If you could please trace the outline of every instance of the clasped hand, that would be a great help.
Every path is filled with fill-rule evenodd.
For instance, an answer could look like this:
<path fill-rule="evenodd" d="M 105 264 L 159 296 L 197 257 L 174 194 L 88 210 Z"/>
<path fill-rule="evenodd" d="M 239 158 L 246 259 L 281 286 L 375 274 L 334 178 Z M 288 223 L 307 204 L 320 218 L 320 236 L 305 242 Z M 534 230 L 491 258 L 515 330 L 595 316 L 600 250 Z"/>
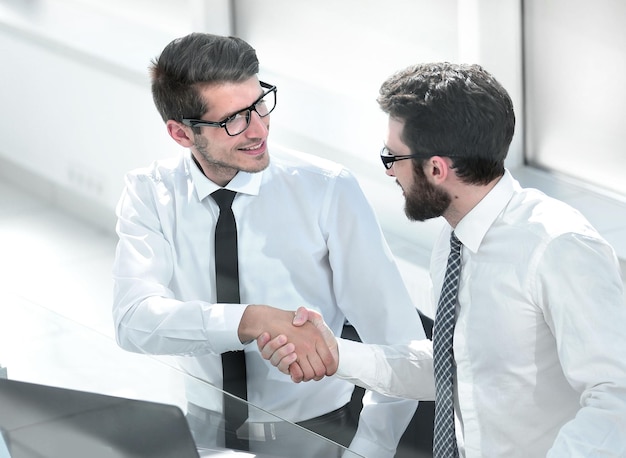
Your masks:
<path fill-rule="evenodd" d="M 297 383 L 304 381 L 320 380 L 325 376 L 331 376 L 336 372 L 339 358 L 337 343 L 335 337 L 324 321 L 321 315 L 314 311 L 301 307 L 296 311 L 292 326 L 299 327 L 314 326 L 322 337 L 323 341 L 319 341 L 304 343 L 301 339 L 291 338 L 284 334 L 280 334 L 272 339 L 269 332 L 263 332 L 257 339 L 257 344 L 263 358 L 269 361 L 282 372 L 290 376 L 293 381 Z M 290 333 L 295 336 L 299 336 L 299 333 Z"/>

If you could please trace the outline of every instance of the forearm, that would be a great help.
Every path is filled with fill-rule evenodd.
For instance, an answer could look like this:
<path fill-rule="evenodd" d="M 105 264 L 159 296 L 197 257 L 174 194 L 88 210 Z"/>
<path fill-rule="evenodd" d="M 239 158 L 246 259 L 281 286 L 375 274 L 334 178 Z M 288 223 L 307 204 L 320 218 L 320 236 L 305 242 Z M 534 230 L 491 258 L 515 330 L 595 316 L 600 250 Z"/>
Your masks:
<path fill-rule="evenodd" d="M 149 296 L 144 299 L 126 302 L 116 297 L 114 303 L 114 323 L 118 344 L 126 350 L 141 353 L 169 355 L 199 355 L 211 353 L 218 354 L 228 351 L 242 349 L 243 345 L 237 335 L 237 327 L 246 306 L 238 304 L 212 304 L 201 301 L 183 301 L 160 296 Z"/>
<path fill-rule="evenodd" d="M 559 432 L 554 443 L 547 456 L 551 458 L 577 456 L 587 456 L 622 457 L 626 456 L 626 391 L 623 380 L 619 389 L 614 384 L 595 387 L 591 392 L 583 395 L 583 407 L 572 420 L 563 426 Z"/>
<path fill-rule="evenodd" d="M 365 344 L 337 338 L 339 347 L 339 362 L 337 376 L 357 385 L 386 395 L 421 400 L 434 400 L 434 380 L 432 360 L 432 342 L 426 339 L 412 342 L 407 345 L 381 345 Z"/>
<path fill-rule="evenodd" d="M 366 456 L 393 457 L 398 443 L 413 415 L 417 405 L 416 401 L 384 396 L 384 394 L 394 396 L 418 399 L 434 399 L 434 384 L 432 370 L 432 346 L 429 341 L 412 341 L 412 346 L 404 345 L 372 345 L 339 339 L 339 367 L 337 375 L 358 385 L 374 391 L 366 393 L 367 401 L 364 405 L 360 418 L 359 429 L 349 449 Z"/>
<path fill-rule="evenodd" d="M 388 397 L 369 391 L 364 394 L 363 408 L 360 415 L 359 426 L 356 434 L 350 446 L 350 450 L 366 457 L 391 458 L 395 455 L 396 448 L 402 436 L 415 412 L 417 405 L 417 401 Z"/>

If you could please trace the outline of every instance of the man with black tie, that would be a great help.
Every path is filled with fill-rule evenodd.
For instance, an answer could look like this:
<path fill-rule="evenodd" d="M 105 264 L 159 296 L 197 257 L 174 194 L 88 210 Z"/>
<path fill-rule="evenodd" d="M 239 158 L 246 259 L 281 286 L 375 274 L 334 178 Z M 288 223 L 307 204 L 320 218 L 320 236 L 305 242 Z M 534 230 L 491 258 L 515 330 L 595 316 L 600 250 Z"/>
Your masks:
<path fill-rule="evenodd" d="M 300 154 L 268 155 L 269 116 L 276 105 L 278 88 L 257 78 L 259 66 L 254 49 L 241 39 L 204 34 L 192 34 L 169 43 L 151 68 L 153 98 L 171 137 L 187 150 L 179 157 L 156 162 L 150 167 L 129 173 L 117 210 L 119 239 L 114 269 L 115 290 L 113 311 L 118 343 L 125 349 L 141 353 L 179 355 L 180 365 L 188 372 L 219 387 L 231 380 L 241 381 L 244 375 L 229 375 L 222 355 L 244 350 L 246 377 L 243 388 L 250 403 L 345 445 L 365 457 L 393 457 L 398 442 L 416 408 L 416 402 L 369 393 L 360 415 L 358 431 L 347 407 L 354 385 L 342 380 L 329 378 L 314 384 L 295 385 L 261 357 L 255 344 L 247 345 L 263 332 L 290 335 L 301 353 L 300 369 L 315 380 L 334 372 L 332 357 L 317 327 L 294 328 L 291 324 L 295 310 L 302 305 L 320 310 L 335 333 L 340 333 L 346 317 L 365 342 L 402 343 L 425 338 L 423 328 L 372 210 L 353 175 L 339 164 Z M 304 448 L 265 424 L 273 421 L 257 411 L 251 412 L 244 425 L 257 435 L 248 437 L 250 450 L 261 451 L 270 441 L 281 440 L 285 456 L 332 456 L 329 452 Z M 209 399 L 190 388 L 187 393 L 190 420 L 195 416 L 221 427 L 222 399 Z M 225 427 L 237 439 L 246 428 Z M 235 264 L 225 253 L 237 251 Z M 194 430 L 199 443 L 204 440 L 198 430 Z"/>

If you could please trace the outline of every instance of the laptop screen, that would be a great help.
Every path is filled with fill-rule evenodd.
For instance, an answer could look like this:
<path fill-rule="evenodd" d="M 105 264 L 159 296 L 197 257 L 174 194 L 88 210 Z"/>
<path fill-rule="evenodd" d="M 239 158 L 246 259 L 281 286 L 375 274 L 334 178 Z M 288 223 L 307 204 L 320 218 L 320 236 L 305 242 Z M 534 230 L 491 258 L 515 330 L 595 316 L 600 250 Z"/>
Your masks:
<path fill-rule="evenodd" d="M 4 442 L 0 441 L 0 458 L 4 454 L 11 458 L 85 457 L 98 458 L 166 457 L 195 458 L 199 456 L 182 411 L 176 406 L 145 401 L 141 401 L 4 379 L 0 379 L 0 428 Z"/>

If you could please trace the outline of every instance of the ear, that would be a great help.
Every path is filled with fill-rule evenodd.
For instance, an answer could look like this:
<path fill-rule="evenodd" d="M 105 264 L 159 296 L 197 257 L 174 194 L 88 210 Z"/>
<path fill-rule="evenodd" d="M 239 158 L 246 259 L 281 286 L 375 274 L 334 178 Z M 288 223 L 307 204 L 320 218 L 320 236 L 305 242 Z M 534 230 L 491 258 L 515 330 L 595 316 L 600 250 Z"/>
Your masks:
<path fill-rule="evenodd" d="M 451 160 L 447 158 L 440 156 L 433 156 L 424 164 L 425 170 L 424 169 L 425 174 L 431 182 L 433 184 L 437 185 L 441 184 L 446 181 L 446 180 L 451 173 L 453 173 L 451 167 Z"/>
<path fill-rule="evenodd" d="M 184 125 L 176 121 L 172 120 L 168 120 L 166 123 L 167 130 L 169 135 L 181 146 L 189 148 L 193 146 L 194 144 L 193 134 L 190 127 Z"/>

